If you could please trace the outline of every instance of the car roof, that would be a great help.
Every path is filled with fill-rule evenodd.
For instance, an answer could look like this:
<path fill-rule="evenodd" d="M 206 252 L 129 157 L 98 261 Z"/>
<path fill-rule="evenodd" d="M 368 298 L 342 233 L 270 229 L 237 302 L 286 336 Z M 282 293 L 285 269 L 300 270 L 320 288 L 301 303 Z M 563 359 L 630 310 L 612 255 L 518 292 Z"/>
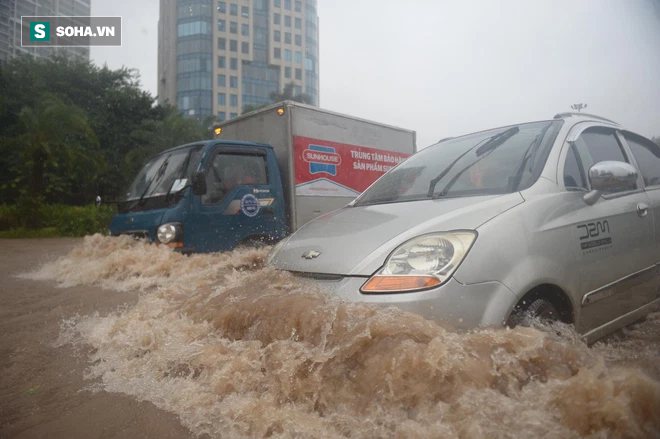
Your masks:
<path fill-rule="evenodd" d="M 587 113 L 575 112 L 563 112 L 561 113 L 557 113 L 552 119 L 562 119 L 566 120 L 570 118 L 572 122 L 585 121 L 592 121 L 605 122 L 619 126 L 622 126 L 616 122 L 601 116 L 596 115 Z"/>

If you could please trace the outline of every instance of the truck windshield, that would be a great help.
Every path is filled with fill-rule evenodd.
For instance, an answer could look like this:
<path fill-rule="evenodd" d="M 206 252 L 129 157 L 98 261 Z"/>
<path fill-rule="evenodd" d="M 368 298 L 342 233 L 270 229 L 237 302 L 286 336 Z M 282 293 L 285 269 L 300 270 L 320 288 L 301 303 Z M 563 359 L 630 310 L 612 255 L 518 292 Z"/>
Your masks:
<path fill-rule="evenodd" d="M 150 159 L 127 189 L 125 201 L 129 201 L 175 193 L 186 187 L 192 173 L 198 165 L 202 151 L 202 144 L 160 154 Z"/>
<path fill-rule="evenodd" d="M 359 206 L 434 198 L 500 194 L 522 190 L 532 185 L 540 174 L 562 122 L 558 120 L 529 123 L 485 131 L 439 142 L 417 153 L 384 175 L 358 198 L 353 206 Z"/>

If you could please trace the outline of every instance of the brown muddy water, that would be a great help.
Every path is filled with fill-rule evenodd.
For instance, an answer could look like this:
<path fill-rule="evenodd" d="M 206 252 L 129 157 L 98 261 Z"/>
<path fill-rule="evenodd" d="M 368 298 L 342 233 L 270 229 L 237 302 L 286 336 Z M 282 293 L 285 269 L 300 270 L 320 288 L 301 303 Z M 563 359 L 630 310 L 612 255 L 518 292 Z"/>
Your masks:
<path fill-rule="evenodd" d="M 90 294 L 117 294 L 139 290 L 138 302 L 103 313 L 91 312 L 60 320 L 60 332 L 53 347 L 72 350 L 89 363 L 83 374 L 88 392 L 106 392 L 149 403 L 177 417 L 193 436 L 240 438 L 660 438 L 660 313 L 651 314 L 648 318 L 588 348 L 567 326 L 486 330 L 457 333 L 398 309 L 342 303 L 312 284 L 261 266 L 267 250 L 238 251 L 224 254 L 184 256 L 125 238 L 96 237 L 88 237 L 70 253 L 21 276 L 25 279 L 46 280 L 62 287 L 89 288 Z"/>

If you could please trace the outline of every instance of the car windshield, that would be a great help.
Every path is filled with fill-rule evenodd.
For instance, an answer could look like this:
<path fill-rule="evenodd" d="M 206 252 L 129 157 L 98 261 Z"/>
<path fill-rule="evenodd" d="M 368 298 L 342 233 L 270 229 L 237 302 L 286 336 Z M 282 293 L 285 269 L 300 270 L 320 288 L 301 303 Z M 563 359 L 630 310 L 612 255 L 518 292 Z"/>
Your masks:
<path fill-rule="evenodd" d="M 140 199 L 144 195 L 145 198 L 164 195 L 176 192 L 184 188 L 187 184 L 194 169 L 198 165 L 203 146 L 199 145 L 160 154 L 150 159 L 130 185 L 125 195 L 125 201 Z"/>
<path fill-rule="evenodd" d="M 536 181 L 544 165 L 551 146 L 562 123 L 561 121 L 545 121 L 517 125 L 490 130 L 442 141 L 425 149 L 420 151 L 384 175 L 358 198 L 354 205 L 359 206 L 434 198 L 500 194 L 513 192 L 527 188 Z"/>

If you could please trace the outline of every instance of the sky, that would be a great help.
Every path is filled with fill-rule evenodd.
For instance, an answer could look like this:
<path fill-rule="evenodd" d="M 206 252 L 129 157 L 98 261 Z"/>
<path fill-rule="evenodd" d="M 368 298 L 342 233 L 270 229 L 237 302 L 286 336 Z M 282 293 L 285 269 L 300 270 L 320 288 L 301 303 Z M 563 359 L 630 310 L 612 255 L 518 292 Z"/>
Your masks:
<path fill-rule="evenodd" d="M 571 111 L 571 104 L 587 103 L 585 111 L 615 120 L 627 128 L 649 137 L 660 135 L 660 0 L 405 0 L 318 0 L 320 56 L 320 106 L 326 109 L 417 131 L 418 150 L 445 138 L 509 124 L 552 118 L 558 112 Z M 143 88 L 157 96 L 157 33 L 159 0 L 92 0 L 92 15 L 122 15 L 123 47 L 91 48 L 91 57 L 96 63 L 114 68 L 125 66 L 139 71 Z"/>

